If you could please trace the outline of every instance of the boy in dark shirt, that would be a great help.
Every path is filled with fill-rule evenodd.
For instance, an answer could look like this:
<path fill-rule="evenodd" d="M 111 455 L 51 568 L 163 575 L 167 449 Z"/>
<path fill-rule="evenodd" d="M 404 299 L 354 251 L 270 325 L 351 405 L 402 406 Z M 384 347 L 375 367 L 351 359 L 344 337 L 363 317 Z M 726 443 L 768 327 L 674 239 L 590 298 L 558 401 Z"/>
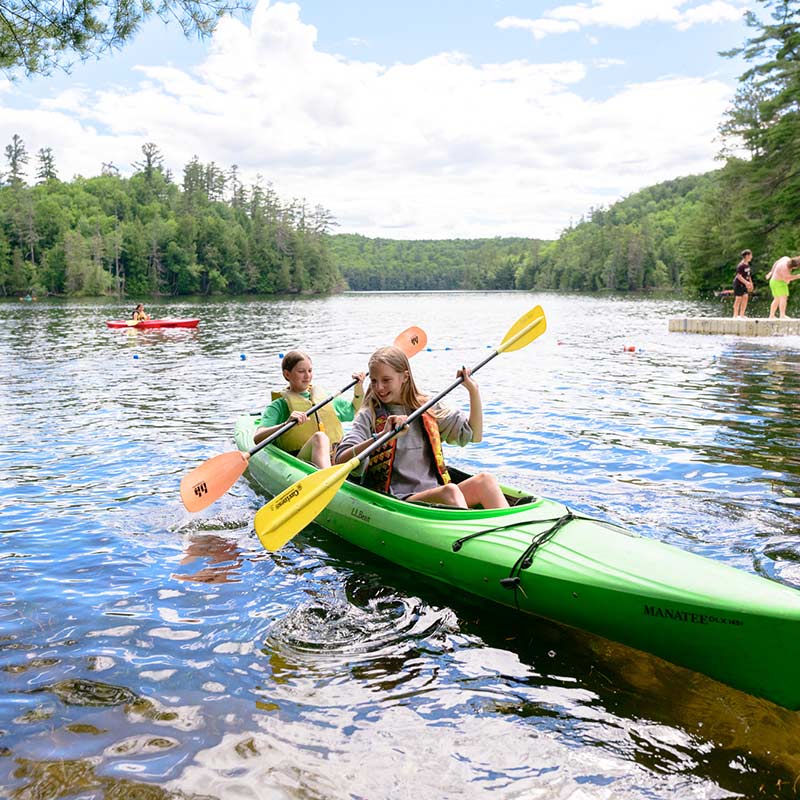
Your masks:
<path fill-rule="evenodd" d="M 745 313 L 749 298 L 749 293 L 753 291 L 753 286 L 750 262 L 752 259 L 752 252 L 748 249 L 744 249 L 741 254 L 741 260 L 737 267 L 733 283 L 734 298 L 733 317 L 745 317 Z"/>

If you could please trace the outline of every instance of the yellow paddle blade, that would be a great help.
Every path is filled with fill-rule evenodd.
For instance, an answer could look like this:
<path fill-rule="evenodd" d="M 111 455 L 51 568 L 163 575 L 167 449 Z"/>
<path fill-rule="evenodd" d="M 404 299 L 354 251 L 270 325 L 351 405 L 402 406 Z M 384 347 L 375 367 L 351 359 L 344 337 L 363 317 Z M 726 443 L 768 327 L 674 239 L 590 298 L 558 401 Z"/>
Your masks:
<path fill-rule="evenodd" d="M 228 491 L 245 470 L 249 459 L 249 454 L 241 451 L 231 451 L 214 457 L 206 461 L 183 477 L 180 484 L 180 495 L 186 509 L 191 512 L 196 512 L 205 508 Z"/>
<path fill-rule="evenodd" d="M 134 327 L 139 324 L 139 320 L 129 319 L 131 320 L 126 320 L 126 323 L 128 327 Z"/>
<path fill-rule="evenodd" d="M 317 516 L 330 502 L 350 473 L 359 463 L 359 458 L 354 458 L 347 462 L 317 471 L 300 480 L 279 494 L 255 514 L 255 530 L 264 548 L 270 551 L 278 550 L 295 535 L 312 522 Z"/>
<path fill-rule="evenodd" d="M 411 358 L 425 348 L 427 344 L 427 336 L 423 329 L 416 326 L 411 326 L 396 337 L 394 345 L 404 351 L 407 357 Z"/>
<path fill-rule="evenodd" d="M 524 347 L 546 331 L 546 321 L 544 312 L 541 306 L 536 306 L 517 320 L 507 333 L 497 349 L 498 353 L 515 351 Z"/>

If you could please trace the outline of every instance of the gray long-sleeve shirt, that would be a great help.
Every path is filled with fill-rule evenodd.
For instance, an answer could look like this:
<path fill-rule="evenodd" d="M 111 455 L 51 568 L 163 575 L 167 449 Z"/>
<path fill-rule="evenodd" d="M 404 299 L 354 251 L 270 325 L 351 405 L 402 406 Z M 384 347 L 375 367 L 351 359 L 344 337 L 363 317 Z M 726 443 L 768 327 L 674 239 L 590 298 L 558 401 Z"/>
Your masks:
<path fill-rule="evenodd" d="M 397 445 L 392 470 L 390 490 L 392 495 L 401 498 L 438 486 L 439 476 L 421 420 L 416 419 L 405 432 L 397 435 Z M 473 440 L 473 432 L 466 414 L 438 403 L 430 410 L 437 422 L 442 442 L 464 446 Z M 337 448 L 337 457 L 346 450 L 370 438 L 374 431 L 372 413 L 365 405 L 357 414 L 350 429 Z M 387 405 L 389 415 L 408 415 L 412 411 L 401 405 Z"/>

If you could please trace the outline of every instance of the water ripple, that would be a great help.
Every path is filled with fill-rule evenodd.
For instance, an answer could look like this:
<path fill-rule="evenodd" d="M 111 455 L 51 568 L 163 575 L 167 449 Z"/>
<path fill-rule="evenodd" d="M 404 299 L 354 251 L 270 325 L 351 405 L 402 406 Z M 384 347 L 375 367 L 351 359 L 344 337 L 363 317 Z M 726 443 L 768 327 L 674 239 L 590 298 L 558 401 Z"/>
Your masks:
<path fill-rule="evenodd" d="M 231 450 L 233 423 L 240 412 L 261 410 L 280 381 L 280 354 L 297 345 L 312 351 L 317 382 L 333 391 L 396 333 L 413 324 L 425 328 L 431 347 L 413 358 L 418 383 L 434 392 L 452 383 L 457 368 L 484 359 L 516 318 L 537 302 L 547 310 L 549 332 L 521 351 L 501 354 L 476 375 L 485 400 L 485 440 L 465 449 L 447 448 L 448 460 L 465 469 L 491 469 L 505 482 L 744 570 L 800 588 L 800 470 L 795 421 L 800 410 L 800 339 L 669 335 L 669 316 L 719 314 L 719 305 L 657 299 L 514 294 L 394 294 L 155 303 L 149 309 L 165 316 L 199 316 L 198 330 L 109 331 L 103 321 L 125 313 L 115 301 L 0 302 L 0 502 L 0 787 L 17 797 L 288 798 L 541 798 L 793 797 L 800 761 L 791 744 L 800 734 L 796 715 L 636 651 L 546 621 L 518 618 L 359 551 L 312 525 L 276 554 L 263 552 L 251 526 L 264 497 L 244 480 L 200 515 L 188 515 L 177 496 L 181 477 L 208 457 Z M 447 401 L 465 408 L 466 392 L 458 387 Z"/>

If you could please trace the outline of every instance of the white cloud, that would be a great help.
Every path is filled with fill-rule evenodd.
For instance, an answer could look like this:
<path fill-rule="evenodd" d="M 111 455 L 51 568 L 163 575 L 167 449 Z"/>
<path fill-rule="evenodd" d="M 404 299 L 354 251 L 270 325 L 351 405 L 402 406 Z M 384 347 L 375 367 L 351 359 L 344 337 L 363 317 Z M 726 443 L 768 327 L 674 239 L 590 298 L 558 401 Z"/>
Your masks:
<path fill-rule="evenodd" d="M 614 66 L 622 66 L 626 63 L 624 60 L 616 58 L 597 58 L 592 61 L 593 66 L 597 69 L 605 69 Z"/>
<path fill-rule="evenodd" d="M 678 30 L 685 30 L 696 24 L 726 22 L 734 22 L 742 17 L 743 9 L 722 0 L 714 0 L 713 2 L 707 3 L 685 11 L 680 22 L 676 26 Z"/>
<path fill-rule="evenodd" d="M 548 35 L 572 32 L 580 30 L 580 25 L 577 21 L 548 18 L 533 19 L 525 19 L 511 16 L 503 18 L 496 23 L 497 27 L 503 29 L 518 29 L 529 30 L 533 35 L 535 39 L 541 39 Z"/>
<path fill-rule="evenodd" d="M 529 30 L 537 40 L 549 35 L 573 32 L 586 27 L 609 27 L 625 29 L 632 29 L 647 23 L 664 23 L 674 25 L 677 30 L 685 30 L 697 24 L 735 21 L 744 14 L 743 0 L 715 0 L 686 8 L 688 0 L 592 0 L 592 2 L 558 6 L 546 12 L 544 18 L 526 19 L 515 17 L 504 17 L 495 24 L 501 29 L 514 28 Z"/>
<path fill-rule="evenodd" d="M 0 142 L 19 132 L 30 152 L 52 146 L 61 176 L 98 174 L 102 162 L 113 161 L 122 171 L 139 158 L 143 142 L 156 142 L 177 178 L 193 154 L 224 167 L 237 163 L 246 182 L 262 174 L 283 198 L 302 197 L 331 209 L 345 231 L 402 238 L 515 235 L 552 237 L 589 209 L 658 181 L 714 168 L 714 132 L 732 92 L 722 81 L 676 77 L 647 83 L 631 83 L 603 102 L 583 99 L 575 89 L 588 73 L 580 61 L 538 64 L 523 60 L 477 65 L 461 53 L 443 53 L 412 63 L 381 64 L 344 58 L 317 50 L 315 27 L 302 23 L 296 4 L 258 4 L 249 27 L 233 19 L 222 22 L 204 62 L 193 71 L 164 66 L 140 66 L 142 80 L 132 88 L 111 87 L 98 92 L 77 86 L 31 108 L 0 107 Z"/>

